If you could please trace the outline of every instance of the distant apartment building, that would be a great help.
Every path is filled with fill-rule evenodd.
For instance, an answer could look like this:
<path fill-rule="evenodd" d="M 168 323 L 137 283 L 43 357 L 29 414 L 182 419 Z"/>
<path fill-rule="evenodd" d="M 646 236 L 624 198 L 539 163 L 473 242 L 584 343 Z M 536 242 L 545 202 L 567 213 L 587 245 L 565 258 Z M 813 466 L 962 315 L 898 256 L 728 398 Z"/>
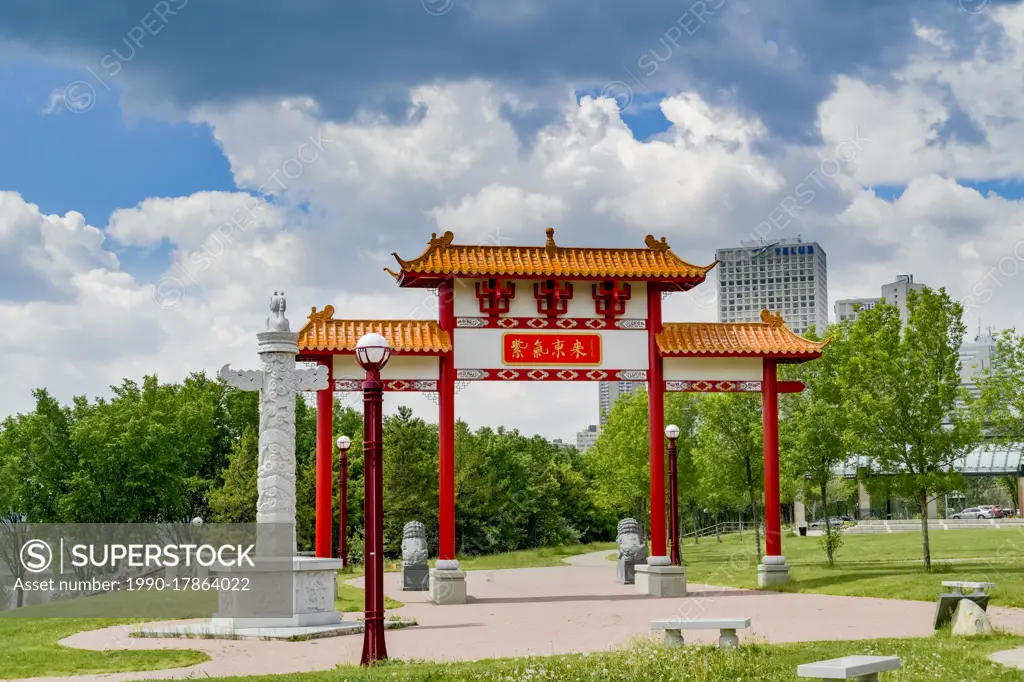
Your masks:
<path fill-rule="evenodd" d="M 716 251 L 718 280 L 718 319 L 722 322 L 755 322 L 760 320 L 761 310 L 766 309 L 780 313 L 790 329 L 801 335 L 812 325 L 821 333 L 828 325 L 827 264 L 825 252 L 818 243 L 805 241 L 798 237 L 778 240 L 741 242 L 739 247 L 722 248 Z"/>
<path fill-rule="evenodd" d="M 599 425 L 590 425 L 586 428 L 577 432 L 577 448 L 581 453 L 585 452 L 594 446 L 599 435 L 600 435 L 601 429 Z"/>
<path fill-rule="evenodd" d="M 984 335 L 980 333 L 972 342 L 966 342 L 960 346 L 959 357 L 961 364 L 961 383 L 974 398 L 979 398 L 980 390 L 977 385 L 978 380 L 991 368 L 995 352 L 996 341 L 990 328 Z"/>
<path fill-rule="evenodd" d="M 908 316 L 907 302 L 909 291 L 925 289 L 926 285 L 914 282 L 913 274 L 901 274 L 896 276 L 895 281 L 880 286 L 880 298 L 862 298 L 837 300 L 834 307 L 835 321 L 840 322 L 857 319 L 859 311 L 872 309 L 883 299 L 888 303 L 895 305 L 899 308 L 901 320 L 906 323 Z"/>
<path fill-rule="evenodd" d="M 557 438 L 549 441 L 551 445 L 561 448 L 569 448 L 574 447 L 573 444 L 565 442 L 561 438 Z"/>
<path fill-rule="evenodd" d="M 645 387 L 645 382 L 599 382 L 599 425 L 603 427 L 607 424 L 608 416 L 616 401 L 620 396 L 630 394 L 641 388 Z"/>

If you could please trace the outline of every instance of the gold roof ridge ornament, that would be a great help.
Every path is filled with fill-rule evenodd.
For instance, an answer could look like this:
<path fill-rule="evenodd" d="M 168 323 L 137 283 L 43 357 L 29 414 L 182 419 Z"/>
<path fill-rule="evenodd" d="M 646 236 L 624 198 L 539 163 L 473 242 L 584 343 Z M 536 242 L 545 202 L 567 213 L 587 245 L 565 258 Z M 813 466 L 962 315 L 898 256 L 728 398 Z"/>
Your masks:
<path fill-rule="evenodd" d="M 557 246 L 554 240 L 554 233 L 555 231 L 553 227 L 548 227 L 545 232 L 546 234 L 545 250 L 549 258 L 553 257 L 556 252 Z"/>
<path fill-rule="evenodd" d="M 670 247 L 667 243 L 667 239 L 663 236 L 659 242 L 653 235 L 649 234 L 645 237 L 645 243 L 649 250 L 661 253 L 662 252 L 670 252 Z"/>
<path fill-rule="evenodd" d="M 760 314 L 761 321 L 771 327 L 776 328 L 787 328 L 780 312 L 773 314 L 767 309 L 763 309 Z"/>
<path fill-rule="evenodd" d="M 335 310 L 332 305 L 328 304 L 322 311 L 318 312 L 316 306 L 313 306 L 310 314 L 308 317 L 309 320 L 315 322 L 326 322 L 332 320 Z"/>

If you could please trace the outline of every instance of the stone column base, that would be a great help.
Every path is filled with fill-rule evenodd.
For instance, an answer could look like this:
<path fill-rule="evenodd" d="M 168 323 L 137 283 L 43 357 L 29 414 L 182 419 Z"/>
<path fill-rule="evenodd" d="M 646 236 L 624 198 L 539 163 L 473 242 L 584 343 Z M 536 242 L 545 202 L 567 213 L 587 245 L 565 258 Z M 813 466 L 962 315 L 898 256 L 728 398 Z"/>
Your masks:
<path fill-rule="evenodd" d="M 653 566 L 645 564 L 637 564 L 635 568 L 635 587 L 638 593 L 661 597 L 683 597 L 687 596 L 686 577 L 686 568 L 681 566 Z"/>
<path fill-rule="evenodd" d="M 787 584 L 791 581 L 788 564 L 783 556 L 763 556 L 762 563 L 758 565 L 758 583 L 759 587 L 769 587 Z"/>
<path fill-rule="evenodd" d="M 337 572 L 344 563 L 339 559 L 295 557 L 291 559 L 256 559 L 254 567 L 237 568 L 217 571 L 217 577 L 223 580 L 227 588 L 219 590 L 219 611 L 212 617 L 211 626 L 221 629 L 273 628 L 288 628 L 335 625 L 341 623 L 341 616 L 334 606 Z M 291 595 L 279 593 L 283 589 L 291 589 Z M 234 589 L 236 585 L 244 585 L 244 589 Z"/>
<path fill-rule="evenodd" d="M 440 570 L 435 568 L 430 570 L 429 579 L 429 588 L 431 599 L 434 603 L 440 605 L 467 604 L 466 573 L 460 570 Z"/>
<path fill-rule="evenodd" d="M 425 565 L 403 565 L 401 569 L 402 587 L 402 591 L 425 591 L 429 590 L 429 567 Z"/>

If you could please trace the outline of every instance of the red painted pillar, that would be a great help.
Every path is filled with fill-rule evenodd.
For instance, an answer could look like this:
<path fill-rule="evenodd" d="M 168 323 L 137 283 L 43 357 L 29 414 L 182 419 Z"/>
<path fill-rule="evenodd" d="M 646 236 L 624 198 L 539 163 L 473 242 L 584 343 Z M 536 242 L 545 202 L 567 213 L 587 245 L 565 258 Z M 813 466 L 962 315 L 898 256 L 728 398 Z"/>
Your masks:
<path fill-rule="evenodd" d="M 439 380 L 438 385 L 439 397 L 439 561 L 455 562 L 455 534 L 455 408 L 454 404 L 456 375 L 453 352 L 439 358 Z M 454 347 L 455 314 L 454 309 L 454 280 L 449 279 L 439 285 L 438 291 L 439 305 L 439 327 L 448 333 Z M 437 566 L 439 568 L 455 568 L 451 563 Z"/>
<path fill-rule="evenodd" d="M 762 385 L 763 409 L 764 479 L 765 520 L 766 530 L 766 556 L 782 556 L 782 546 L 780 498 L 779 447 L 777 374 L 776 359 L 765 358 L 763 362 L 763 378 Z"/>
<path fill-rule="evenodd" d="M 379 371 L 368 371 L 362 385 L 364 396 L 364 542 L 365 586 L 364 638 L 361 665 L 370 665 L 387 658 L 384 634 L 383 551 L 382 456 L 382 387 Z"/>
<path fill-rule="evenodd" d="M 648 321 L 648 350 L 649 358 L 648 381 L 649 405 L 649 454 L 650 476 L 650 511 L 651 557 L 667 557 L 666 546 L 666 512 L 664 426 L 664 385 L 662 366 L 662 359 L 657 345 L 656 336 L 662 330 L 662 302 L 660 285 L 648 282 L 647 295 Z"/>
<path fill-rule="evenodd" d="M 328 368 L 328 388 L 317 392 L 316 465 L 315 473 L 316 491 L 315 556 L 322 558 L 331 558 L 332 500 L 332 456 L 334 444 L 332 431 L 333 419 L 333 357 L 321 363 Z"/>

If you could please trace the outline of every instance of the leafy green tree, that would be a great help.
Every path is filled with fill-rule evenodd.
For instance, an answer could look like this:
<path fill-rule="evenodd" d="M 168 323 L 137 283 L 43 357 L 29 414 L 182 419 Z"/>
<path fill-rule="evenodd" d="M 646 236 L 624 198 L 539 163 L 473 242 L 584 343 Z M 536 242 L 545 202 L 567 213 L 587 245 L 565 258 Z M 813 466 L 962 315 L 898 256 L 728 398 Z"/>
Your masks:
<path fill-rule="evenodd" d="M 438 501 L 438 432 L 436 424 L 427 424 L 422 418 L 414 417 L 411 408 L 400 405 L 396 414 L 385 416 L 383 426 L 383 461 L 385 551 L 393 555 L 400 553 L 404 524 L 414 520 L 424 522 L 429 529 L 435 525 L 429 522 L 437 517 Z"/>
<path fill-rule="evenodd" d="M 760 519 L 760 502 L 764 490 L 762 413 L 760 396 L 741 393 L 725 393 L 702 396 L 700 404 L 700 418 L 697 430 L 697 451 L 694 458 L 699 472 L 702 492 L 712 498 L 726 494 L 732 499 L 745 498 L 748 509 L 755 519 Z M 759 522 L 755 520 L 755 539 L 757 554 L 762 555 Z"/>
<path fill-rule="evenodd" d="M 620 397 L 609 412 L 607 422 L 593 447 L 584 455 L 595 482 L 594 494 L 597 507 L 610 516 L 623 515 L 635 518 L 646 532 L 649 516 L 650 479 L 649 474 L 648 398 L 646 390 L 640 390 Z"/>
<path fill-rule="evenodd" d="M 928 522 L 928 501 L 938 494 L 957 488 L 963 478 L 953 470 L 954 462 L 977 444 L 980 435 L 976 419 L 967 410 L 957 410 L 957 400 L 970 401 L 960 384 L 959 350 L 965 331 L 960 304 L 952 301 L 944 289 L 909 292 L 907 325 L 902 325 L 897 307 L 884 302 L 870 310 L 862 311 L 850 330 L 849 342 L 856 351 L 851 353 L 843 375 L 850 384 L 848 392 L 850 443 L 861 454 L 869 457 L 877 471 L 892 477 L 894 489 L 920 503 L 922 510 L 922 538 L 924 567 L 931 568 Z"/>
<path fill-rule="evenodd" d="M 847 441 L 850 430 L 847 403 L 850 399 L 848 382 L 844 380 L 844 372 L 851 350 L 848 334 L 849 323 L 830 326 L 826 334 L 831 339 L 819 359 L 798 365 L 790 373 L 807 385 L 802 393 L 786 395 L 783 401 L 785 431 L 789 437 L 789 447 L 796 472 L 821 500 L 825 522 L 825 538 L 830 539 L 824 544 L 828 565 L 834 565 L 835 551 L 842 542 L 834 540 L 828 511 L 830 486 L 834 479 L 834 469 L 849 460 L 849 445 Z M 818 340 L 812 330 L 806 338 Z"/>
<path fill-rule="evenodd" d="M 1014 328 L 999 333 L 996 337 L 995 352 L 990 364 L 976 381 L 981 393 L 974 406 L 977 419 L 982 423 L 988 436 L 1009 449 L 1019 453 L 1024 450 L 1024 336 L 1018 334 Z M 1015 475 L 999 477 L 997 484 L 1006 492 L 1016 509 L 1021 507 Z"/>
<path fill-rule="evenodd" d="M 212 514 L 212 521 L 220 523 L 253 523 L 256 519 L 256 507 L 258 498 L 257 481 L 258 455 L 258 432 L 252 427 L 248 427 L 242 434 L 240 439 L 233 444 L 227 467 L 223 474 L 223 485 L 211 489 L 209 493 L 209 504 Z"/>

